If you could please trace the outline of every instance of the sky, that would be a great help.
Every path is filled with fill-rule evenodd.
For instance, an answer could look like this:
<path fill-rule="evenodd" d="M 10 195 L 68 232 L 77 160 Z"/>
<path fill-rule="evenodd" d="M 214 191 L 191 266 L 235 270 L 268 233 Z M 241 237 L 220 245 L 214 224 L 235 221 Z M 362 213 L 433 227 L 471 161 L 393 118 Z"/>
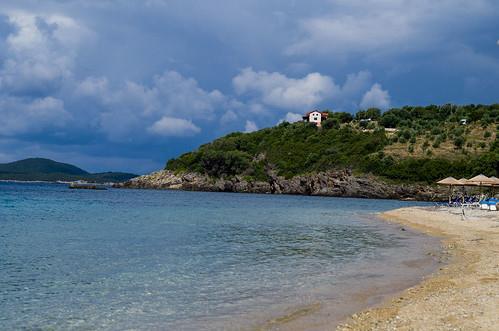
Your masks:
<path fill-rule="evenodd" d="M 230 132 L 236 131 L 249 132 L 275 125 L 283 120 L 292 122 L 300 119 L 303 113 L 315 108 L 352 112 L 371 107 L 385 109 L 407 105 L 446 104 L 487 104 L 499 102 L 499 0 L 301 0 L 1 0 L 0 5 L 0 163 L 31 157 L 45 157 L 74 164 L 90 171 L 126 171 L 140 174 L 163 168 L 167 160 Z"/>

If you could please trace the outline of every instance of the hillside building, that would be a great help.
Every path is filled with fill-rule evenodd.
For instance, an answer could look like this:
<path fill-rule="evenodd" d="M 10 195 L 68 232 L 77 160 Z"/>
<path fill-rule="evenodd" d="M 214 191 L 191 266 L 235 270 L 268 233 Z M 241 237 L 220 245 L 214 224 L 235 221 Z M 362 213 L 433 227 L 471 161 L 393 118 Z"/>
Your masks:
<path fill-rule="evenodd" d="M 308 112 L 302 117 L 304 119 L 302 120 L 306 122 L 315 123 L 319 128 L 321 125 L 322 121 L 323 121 L 327 119 L 329 114 L 326 112 L 321 112 L 317 110 L 312 111 Z"/>

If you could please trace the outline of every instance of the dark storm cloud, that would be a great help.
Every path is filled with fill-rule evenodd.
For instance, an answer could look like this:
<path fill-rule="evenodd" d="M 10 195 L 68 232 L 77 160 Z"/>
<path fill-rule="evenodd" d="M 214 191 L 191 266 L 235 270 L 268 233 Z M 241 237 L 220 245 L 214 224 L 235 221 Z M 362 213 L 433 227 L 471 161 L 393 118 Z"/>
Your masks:
<path fill-rule="evenodd" d="M 17 0 L 0 3 L 0 162 L 31 156 L 45 156 L 78 163 L 92 170 L 117 169 L 142 172 L 163 166 L 166 159 L 233 130 L 249 131 L 272 125 L 283 119 L 293 120 L 310 107 L 323 107 L 351 111 L 370 106 L 386 107 L 406 104 L 455 103 L 496 103 L 499 87 L 498 4 L 493 0 L 463 1 L 360 0 L 270 1 L 198 1 L 194 0 L 102 1 L 29 1 Z"/>

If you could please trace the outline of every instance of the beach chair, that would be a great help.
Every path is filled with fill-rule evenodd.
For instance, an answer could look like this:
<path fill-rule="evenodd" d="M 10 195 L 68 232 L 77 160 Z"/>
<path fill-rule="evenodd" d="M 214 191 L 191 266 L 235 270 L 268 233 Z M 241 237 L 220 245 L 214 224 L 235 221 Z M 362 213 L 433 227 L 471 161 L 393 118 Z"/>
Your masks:
<path fill-rule="evenodd" d="M 462 201 L 461 198 L 456 197 L 456 198 L 451 199 L 451 202 L 447 205 L 450 207 L 460 207 L 462 205 Z"/>
<path fill-rule="evenodd" d="M 466 208 L 474 207 L 473 206 L 473 198 L 471 197 L 464 197 L 462 206 Z"/>
<path fill-rule="evenodd" d="M 480 209 L 485 210 L 489 210 L 489 205 L 488 201 L 489 201 L 488 199 L 484 199 L 479 202 L 480 206 Z"/>
<path fill-rule="evenodd" d="M 491 199 L 490 198 L 488 202 L 489 208 L 489 210 L 493 211 L 497 211 L 497 205 L 499 201 L 498 199 L 492 198 Z"/>
<path fill-rule="evenodd" d="M 478 197 L 474 196 L 473 198 L 472 196 L 472 206 L 478 208 L 480 207 L 480 199 Z"/>

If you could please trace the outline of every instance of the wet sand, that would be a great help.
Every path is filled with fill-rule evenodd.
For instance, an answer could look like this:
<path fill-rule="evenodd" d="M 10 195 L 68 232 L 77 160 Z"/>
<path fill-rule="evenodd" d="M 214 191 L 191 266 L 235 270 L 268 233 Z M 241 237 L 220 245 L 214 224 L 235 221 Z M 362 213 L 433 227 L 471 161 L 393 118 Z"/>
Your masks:
<path fill-rule="evenodd" d="M 443 238 L 444 254 L 449 256 L 449 263 L 421 283 L 402 292 L 374 308 L 355 314 L 336 329 L 342 331 L 363 330 L 499 330 L 499 212 L 493 212 L 477 210 L 466 210 L 464 218 L 458 208 L 445 208 L 441 209 L 412 207 L 382 213 L 385 220 L 406 226 L 431 235 Z"/>

